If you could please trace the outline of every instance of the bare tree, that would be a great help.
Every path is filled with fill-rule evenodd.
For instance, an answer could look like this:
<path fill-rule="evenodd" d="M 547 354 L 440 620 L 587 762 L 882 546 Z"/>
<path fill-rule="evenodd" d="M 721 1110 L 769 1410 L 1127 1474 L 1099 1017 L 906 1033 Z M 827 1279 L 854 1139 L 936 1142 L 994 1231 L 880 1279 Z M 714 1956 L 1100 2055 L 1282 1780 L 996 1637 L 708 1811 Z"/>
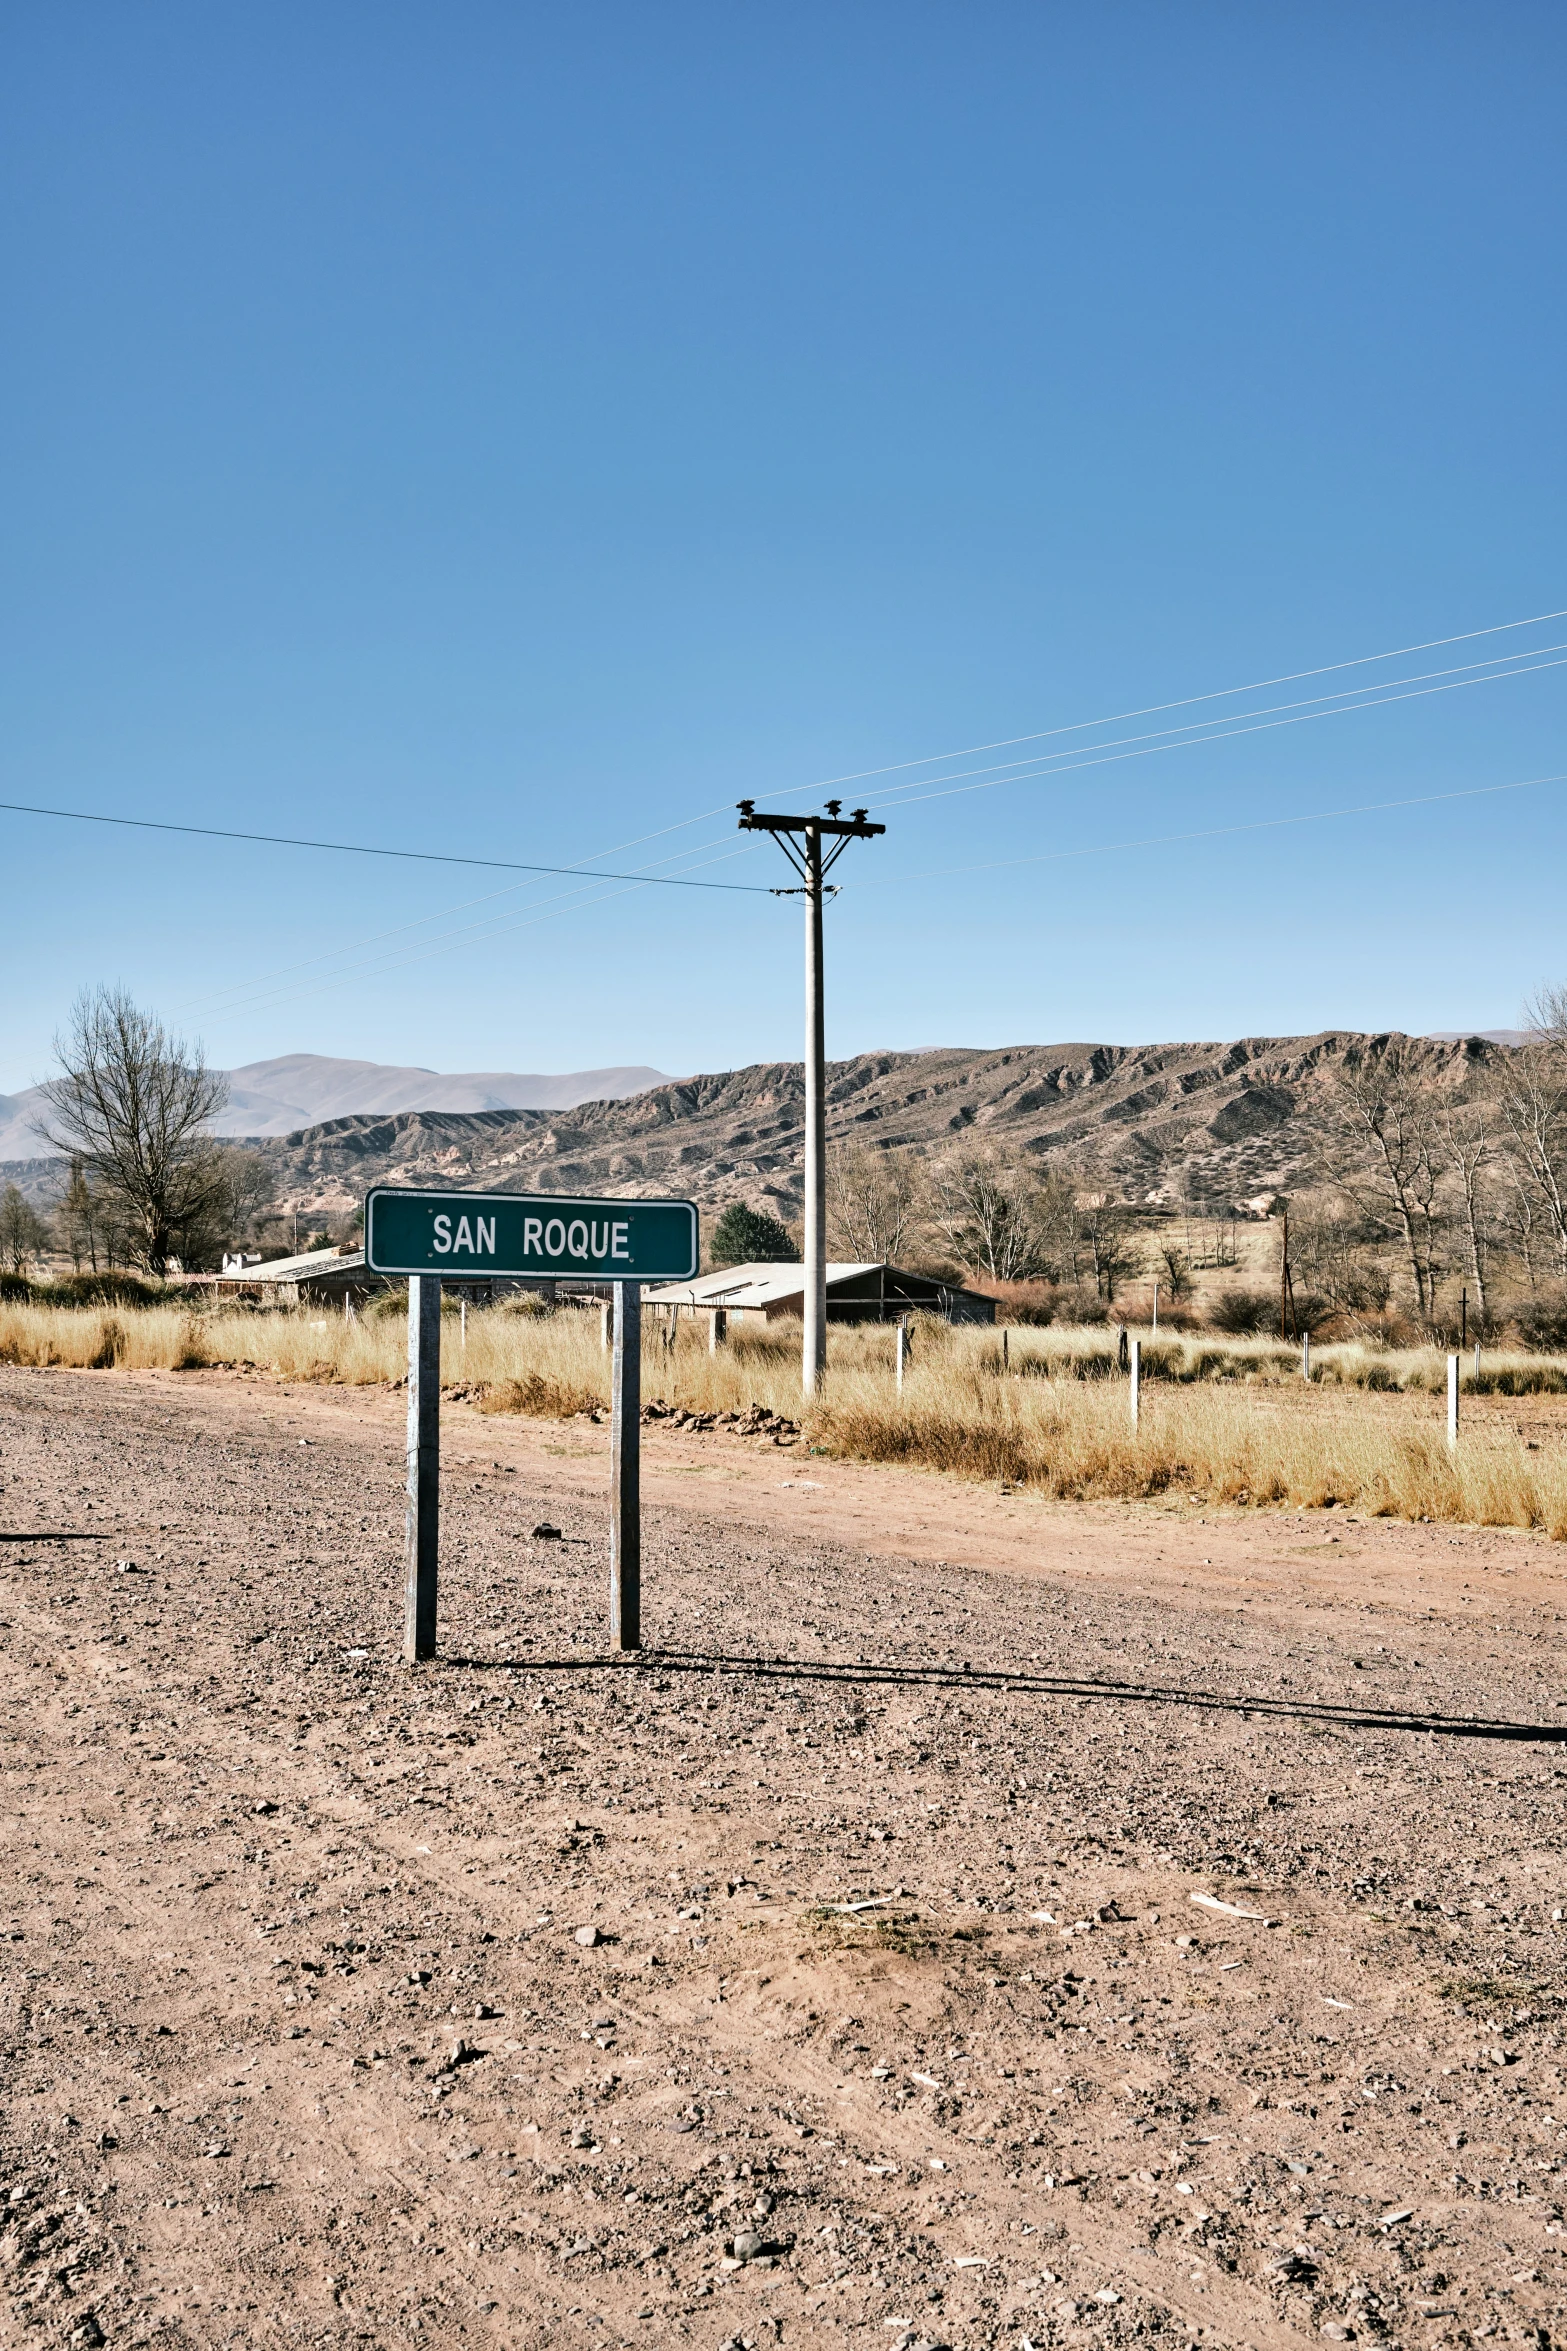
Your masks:
<path fill-rule="evenodd" d="M 834 1246 L 856 1262 L 882 1263 L 895 1261 L 913 1241 L 929 1212 L 930 1187 L 923 1163 L 915 1151 L 905 1148 L 881 1149 L 864 1143 L 836 1148 L 829 1156 L 827 1175 L 829 1229 Z"/>
<path fill-rule="evenodd" d="M 1484 1099 L 1454 1106 L 1442 1114 L 1437 1125 L 1441 1149 L 1455 1204 L 1455 1212 L 1482 1326 L 1488 1318 L 1488 1259 L 1498 1229 L 1492 1177 L 1498 1154 L 1493 1125 L 1494 1114 Z"/>
<path fill-rule="evenodd" d="M 1406 1039 L 1378 1040 L 1369 1054 L 1341 1065 L 1328 1104 L 1328 1173 L 1360 1207 L 1381 1219 L 1399 1234 L 1413 1283 L 1418 1313 L 1426 1317 L 1433 1305 L 1441 1162 L 1437 1130 L 1437 1103 L 1415 1067 Z"/>
<path fill-rule="evenodd" d="M 208 1128 L 227 1097 L 227 1080 L 206 1068 L 200 1051 L 169 1033 L 155 1016 L 138 1008 L 123 989 L 98 989 L 77 999 L 67 1034 L 55 1043 L 61 1074 L 42 1088 L 49 1109 L 38 1130 L 53 1147 L 76 1158 L 124 1226 L 132 1256 L 157 1276 L 165 1273 L 184 1236 L 218 1212 L 229 1178 Z"/>
<path fill-rule="evenodd" d="M 1036 1168 L 1020 1154 L 991 1147 L 957 1154 L 935 1169 L 935 1221 L 959 1263 L 999 1281 L 1027 1280 L 1045 1270 L 1046 1256 L 1040 1183 Z"/>
<path fill-rule="evenodd" d="M 1390 1286 L 1386 1270 L 1368 1244 L 1371 1238 L 1366 1222 L 1353 1203 L 1332 1192 L 1312 1191 L 1290 1202 L 1291 1257 L 1302 1276 L 1308 1295 L 1314 1294 L 1339 1311 L 1353 1315 L 1386 1309 Z"/>
<path fill-rule="evenodd" d="M 220 1263 L 225 1249 L 250 1239 L 273 1198 L 274 1182 L 271 1169 L 261 1155 L 234 1145 L 213 1145 L 212 1150 L 212 1179 L 190 1217 L 176 1229 L 177 1253 L 185 1270 L 212 1268 Z"/>
<path fill-rule="evenodd" d="M 79 1156 L 73 1156 L 66 1190 L 56 1205 L 55 1219 L 59 1243 L 71 1258 L 74 1269 L 80 1273 L 85 1256 L 93 1272 L 97 1272 L 100 1241 L 98 1206 Z"/>
<path fill-rule="evenodd" d="M 1132 1211 L 1106 1186 L 1078 1191 L 1076 1198 L 1078 1240 L 1092 1268 L 1096 1291 L 1107 1304 L 1113 1304 L 1119 1287 L 1143 1271 L 1143 1252 L 1134 1239 Z"/>
<path fill-rule="evenodd" d="M 47 1246 L 48 1234 L 43 1221 L 15 1184 L 7 1184 L 0 1198 L 0 1262 L 9 1273 L 24 1278 L 32 1261 Z"/>
<path fill-rule="evenodd" d="M 1500 1071 L 1499 1107 L 1511 1156 L 1523 1187 L 1536 1194 L 1551 1243 L 1557 1278 L 1567 1278 L 1567 987 L 1543 988 L 1527 1007 L 1529 1032 L 1524 1044 L 1506 1056 Z M 1532 1249 L 1526 1244 L 1524 1253 L 1533 1287 Z M 1536 1219 L 1528 1218 L 1531 1242 Z"/>

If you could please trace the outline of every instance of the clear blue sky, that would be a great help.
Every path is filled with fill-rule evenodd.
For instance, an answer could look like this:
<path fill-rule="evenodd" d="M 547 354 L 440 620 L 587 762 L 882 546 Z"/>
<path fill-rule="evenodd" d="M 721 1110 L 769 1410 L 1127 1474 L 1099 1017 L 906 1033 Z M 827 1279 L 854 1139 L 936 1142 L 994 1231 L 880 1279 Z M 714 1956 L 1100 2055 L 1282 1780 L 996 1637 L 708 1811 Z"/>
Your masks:
<path fill-rule="evenodd" d="M 120 814 L 559 862 L 665 859 L 754 884 L 786 879 L 768 843 L 721 865 L 739 795 L 810 805 L 817 780 L 1092 719 L 1564 608 L 1564 17 L 1548 5 L 704 5 L 47 5 L 9 11 L 0 127 L 5 329 L 2 798 Z M 1062 852 L 1567 773 L 1567 668 L 893 808 L 886 840 L 851 854 L 829 922 L 829 1049 L 1508 1023 L 1535 982 L 1567 973 L 1561 914 L 1567 785 L 1079 857 Z M 120 980 L 231 1063 L 294 1049 L 466 1068 L 566 1069 L 636 1059 L 677 1072 L 799 1052 L 801 955 L 793 901 L 535 882 L 429 922 L 517 878 L 116 832 L 4 815 L 4 1089 L 47 1074 L 50 1036 L 83 983 Z M 1076 744 L 1567 641 L 1567 620 L 1075 737 Z"/>

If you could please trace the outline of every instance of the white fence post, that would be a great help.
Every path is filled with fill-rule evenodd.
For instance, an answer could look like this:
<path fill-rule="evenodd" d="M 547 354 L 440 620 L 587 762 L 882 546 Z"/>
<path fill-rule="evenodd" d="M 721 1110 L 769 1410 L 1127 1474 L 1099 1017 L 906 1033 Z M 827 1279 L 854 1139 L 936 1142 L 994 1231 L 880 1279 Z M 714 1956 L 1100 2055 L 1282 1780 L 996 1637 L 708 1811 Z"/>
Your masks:
<path fill-rule="evenodd" d="M 1458 1442 L 1459 1420 L 1459 1386 L 1460 1358 L 1455 1352 L 1447 1358 L 1447 1442 L 1450 1449 L 1456 1449 Z"/>
<path fill-rule="evenodd" d="M 1302 1338 L 1301 1377 L 1309 1384 L 1311 1377 L 1310 1346 L 1310 1335 L 1307 1331 Z"/>
<path fill-rule="evenodd" d="M 909 1329 L 906 1320 L 900 1320 L 896 1327 L 895 1342 L 895 1371 L 897 1392 L 901 1395 L 904 1387 L 905 1372 L 909 1361 Z"/>
<path fill-rule="evenodd" d="M 1133 1339 L 1130 1343 L 1129 1382 L 1130 1418 L 1134 1430 L 1138 1427 L 1140 1404 L 1140 1368 L 1141 1340 Z"/>

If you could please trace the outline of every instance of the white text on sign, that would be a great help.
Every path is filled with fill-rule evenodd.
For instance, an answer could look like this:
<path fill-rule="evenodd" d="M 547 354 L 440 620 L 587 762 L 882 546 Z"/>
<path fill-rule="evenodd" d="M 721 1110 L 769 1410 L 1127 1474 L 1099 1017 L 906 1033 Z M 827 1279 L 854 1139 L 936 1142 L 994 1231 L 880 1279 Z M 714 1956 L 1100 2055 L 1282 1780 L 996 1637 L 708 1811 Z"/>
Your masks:
<path fill-rule="evenodd" d="M 523 1220 L 523 1256 L 555 1261 L 565 1257 L 585 1261 L 629 1259 L 629 1222 L 554 1218 L 547 1220 L 530 1216 Z M 436 1254 L 494 1255 L 496 1250 L 496 1218 L 460 1216 L 453 1231 L 453 1219 L 445 1212 L 433 1217 L 433 1248 Z"/>

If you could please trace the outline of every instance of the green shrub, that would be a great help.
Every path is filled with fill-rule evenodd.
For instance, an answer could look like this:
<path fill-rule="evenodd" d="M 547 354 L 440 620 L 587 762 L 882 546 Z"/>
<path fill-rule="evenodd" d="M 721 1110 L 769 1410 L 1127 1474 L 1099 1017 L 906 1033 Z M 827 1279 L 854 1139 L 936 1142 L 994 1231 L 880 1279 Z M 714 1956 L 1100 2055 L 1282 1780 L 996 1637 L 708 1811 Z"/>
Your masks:
<path fill-rule="evenodd" d="M 720 1216 L 713 1230 L 711 1249 L 713 1266 L 720 1267 L 751 1262 L 794 1262 L 801 1254 L 786 1226 L 778 1218 L 740 1203 L 732 1203 Z"/>

